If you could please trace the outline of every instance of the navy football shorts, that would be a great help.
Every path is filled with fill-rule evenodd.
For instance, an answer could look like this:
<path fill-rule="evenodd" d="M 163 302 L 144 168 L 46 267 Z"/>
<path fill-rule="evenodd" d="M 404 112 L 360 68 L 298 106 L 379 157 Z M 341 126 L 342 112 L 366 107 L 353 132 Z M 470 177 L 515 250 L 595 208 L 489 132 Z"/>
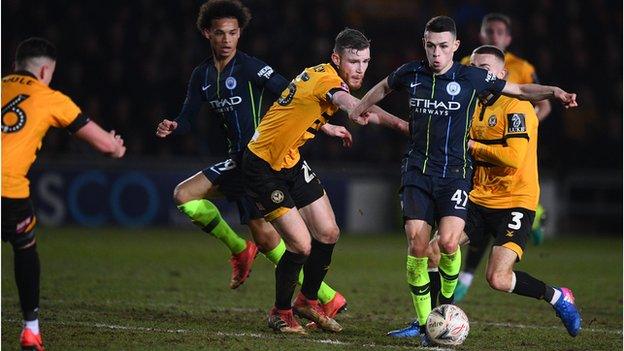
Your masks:
<path fill-rule="evenodd" d="M 227 159 L 227 160 L 214 164 L 207 168 L 201 171 L 208 179 L 213 184 L 218 187 L 220 193 L 224 195 L 229 201 L 235 202 L 238 208 L 240 220 L 241 224 L 248 224 L 250 219 L 259 219 L 264 217 L 262 215 L 245 191 L 244 179 L 240 164 L 233 159 Z"/>
<path fill-rule="evenodd" d="M 454 178 L 444 178 L 426 175 L 417 170 L 403 173 L 402 187 L 400 191 L 400 197 L 403 216 L 404 220 L 414 219 L 426 221 L 429 225 L 434 226 L 442 217 L 449 216 L 453 216 L 461 218 L 465 220 L 467 216 L 467 210 L 468 194 L 471 189 L 472 184 L 470 179 Z"/>

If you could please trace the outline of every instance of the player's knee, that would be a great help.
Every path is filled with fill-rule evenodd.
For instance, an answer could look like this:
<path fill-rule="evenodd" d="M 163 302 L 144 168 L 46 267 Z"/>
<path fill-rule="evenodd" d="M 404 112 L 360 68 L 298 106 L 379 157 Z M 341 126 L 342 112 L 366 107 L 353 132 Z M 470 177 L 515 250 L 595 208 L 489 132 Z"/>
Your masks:
<path fill-rule="evenodd" d="M 274 248 L 278 245 L 281 239 L 276 231 L 272 227 L 270 224 L 267 226 L 256 226 L 252 227 L 250 222 L 250 226 L 255 244 L 256 244 L 261 252 L 265 252 L 269 251 Z"/>
<path fill-rule="evenodd" d="M 501 291 L 509 291 L 511 284 L 511 275 L 504 272 L 498 271 L 493 272 L 488 272 L 486 278 L 491 288 Z"/>
<path fill-rule="evenodd" d="M 430 252 L 430 251 L 427 244 L 426 243 L 422 243 L 415 241 L 411 241 L 408 245 L 408 249 L 411 256 L 418 257 L 425 257 L 429 256 Z"/>
<path fill-rule="evenodd" d="M 308 242 L 306 245 L 306 243 L 302 243 L 291 245 L 289 251 L 292 251 L 294 253 L 308 257 L 310 255 L 311 249 L 311 243 Z"/>
<path fill-rule="evenodd" d="M 441 251 L 445 253 L 450 254 L 456 252 L 458 248 L 458 244 L 457 240 L 453 240 L 452 238 L 444 238 L 440 237 L 438 241 L 438 244 Z"/>
<path fill-rule="evenodd" d="M 320 233 L 317 233 L 318 237 L 317 240 L 323 243 L 330 244 L 334 244 L 337 242 L 340 235 L 340 230 L 338 226 L 336 225 L 326 226 Z"/>
<path fill-rule="evenodd" d="M 194 199 L 191 193 L 188 188 L 183 185 L 183 183 L 179 183 L 174 189 L 173 194 L 173 198 L 176 205 L 181 205 Z"/>

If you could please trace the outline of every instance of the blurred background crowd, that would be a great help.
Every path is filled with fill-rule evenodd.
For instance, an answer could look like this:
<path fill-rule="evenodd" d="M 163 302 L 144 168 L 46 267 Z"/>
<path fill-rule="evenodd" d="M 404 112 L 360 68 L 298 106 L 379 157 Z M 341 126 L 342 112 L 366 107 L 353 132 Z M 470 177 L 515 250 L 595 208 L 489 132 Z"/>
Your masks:
<path fill-rule="evenodd" d="M 557 85 L 579 94 L 580 108 L 566 112 L 556 103 L 552 113 L 540 127 L 540 152 L 542 168 L 556 173 L 576 168 L 622 168 L 622 2 L 601 0 L 587 2 L 578 0 L 562 1 L 544 0 L 518 1 L 439 1 L 385 0 L 349 1 L 322 0 L 294 1 L 255 0 L 244 2 L 252 9 L 253 19 L 243 36 L 238 48 L 262 59 L 290 79 L 305 67 L 328 61 L 336 33 L 347 25 L 361 30 L 372 39 L 372 60 L 363 89 L 355 94 L 363 94 L 374 84 L 403 63 L 425 58 L 420 41 L 424 25 L 429 18 L 438 14 L 446 14 L 456 18 L 461 45 L 456 60 L 466 55 L 479 44 L 478 36 L 481 18 L 488 12 L 504 12 L 513 19 L 513 42 L 509 50 L 535 64 L 541 83 Z M 109 128 L 118 130 L 128 142 L 128 156 L 218 156 L 225 153 L 221 128 L 203 112 L 196 121 L 193 135 L 175 138 L 172 142 L 157 140 L 154 135 L 155 125 L 163 116 L 176 117 L 185 96 L 187 82 L 194 66 L 210 55 L 209 44 L 195 28 L 197 10 L 202 1 L 25 1 L 3 0 L 2 75 L 11 72 L 14 50 L 20 41 L 32 35 L 47 37 L 59 47 L 59 57 L 57 71 L 52 86 L 70 95 L 87 115 Z M 406 141 L 390 131 L 347 125 L 355 134 L 354 150 L 342 150 L 339 143 L 331 141 L 311 143 L 306 157 L 332 162 L 361 161 L 391 166 L 400 160 Z M 62 132 L 48 137 L 43 154 L 82 152 Z M 404 118 L 408 117 L 406 99 L 399 93 L 382 104 L 385 108 Z M 338 123 L 347 123 L 343 116 L 338 118 Z"/>
<path fill-rule="evenodd" d="M 264 60 L 289 80 L 306 67 L 329 61 L 335 35 L 346 26 L 362 30 L 372 41 L 372 60 L 362 89 L 354 95 L 360 96 L 404 62 L 425 59 L 421 41 L 424 25 L 430 17 L 444 13 L 456 19 L 461 46 L 455 60 L 469 54 L 478 44 L 481 19 L 488 12 L 499 12 L 509 15 L 513 22 L 511 51 L 535 65 L 541 83 L 560 86 L 579 95 L 579 109 L 565 110 L 554 101 L 552 114 L 540 125 L 540 172 L 556 179 L 569 173 L 588 170 L 622 173 L 622 2 L 611 0 L 528 0 L 524 1 L 500 0 L 429 1 L 415 0 L 243 0 L 254 15 L 239 44 L 239 49 Z M 127 158 L 164 160 L 183 159 L 202 161 L 225 155 L 224 137 L 218 122 L 203 111 L 194 122 L 193 134 L 164 140 L 157 139 L 154 133 L 157 123 L 164 117 L 175 119 L 185 97 L 188 79 L 194 67 L 211 54 L 209 44 L 194 27 L 198 9 L 203 1 L 150 1 L 4 0 L 2 6 L 2 76 L 11 72 L 15 48 L 20 41 L 31 36 L 42 36 L 55 43 L 59 51 L 57 70 L 51 86 L 72 97 L 87 115 L 108 129 L 114 129 L 122 134 L 128 146 Z M 336 165 L 355 164 L 398 171 L 407 140 L 389 130 L 351 125 L 342 114 L 334 123 L 347 125 L 355 137 L 352 150 L 344 150 L 337 140 L 320 139 L 307 145 L 304 154 L 311 164 Z M 51 132 L 45 141 L 41 156 L 82 154 L 91 152 L 62 132 Z M 382 107 L 403 118 L 407 118 L 407 96 L 396 93 L 382 102 Z"/>

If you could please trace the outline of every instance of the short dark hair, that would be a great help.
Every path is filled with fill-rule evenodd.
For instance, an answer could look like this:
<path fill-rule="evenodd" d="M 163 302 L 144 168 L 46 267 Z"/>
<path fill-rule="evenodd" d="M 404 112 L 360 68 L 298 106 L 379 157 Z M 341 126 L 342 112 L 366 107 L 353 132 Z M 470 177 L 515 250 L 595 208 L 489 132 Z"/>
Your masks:
<path fill-rule="evenodd" d="M 202 32 L 206 29 L 210 28 L 212 24 L 212 20 L 224 18 L 236 18 L 241 29 L 245 28 L 251 19 L 251 11 L 238 0 L 210 0 L 201 5 L 196 24 L 199 31 Z"/>
<path fill-rule="evenodd" d="M 495 21 L 499 21 L 506 25 L 506 29 L 508 34 L 511 34 L 512 27 L 512 23 L 510 17 L 506 15 L 499 13 L 490 13 L 486 15 L 485 15 L 482 21 L 481 26 L 481 30 L 484 30 L 485 26 L 489 23 L 487 22 Z"/>
<path fill-rule="evenodd" d="M 472 54 L 488 54 L 493 55 L 497 58 L 504 63 L 505 61 L 505 56 L 503 51 L 497 47 L 492 45 L 483 45 L 473 50 Z"/>
<path fill-rule="evenodd" d="M 443 32 L 451 32 L 455 37 L 457 33 L 455 22 L 451 17 L 445 16 L 437 16 L 430 19 L 427 23 L 425 27 L 425 32 L 429 31 L 430 32 L 440 33 Z"/>
<path fill-rule="evenodd" d="M 18 67 L 23 68 L 29 59 L 40 57 L 45 57 L 50 59 L 56 61 L 57 57 L 57 49 L 51 42 L 45 39 L 37 37 L 32 37 L 23 41 L 18 45 L 15 56 L 15 62 Z"/>
<path fill-rule="evenodd" d="M 359 51 L 370 47 L 370 40 L 361 32 L 357 30 L 350 28 L 346 28 L 339 32 L 335 39 L 335 45 L 333 51 L 340 54 L 346 50 L 355 50 Z"/>

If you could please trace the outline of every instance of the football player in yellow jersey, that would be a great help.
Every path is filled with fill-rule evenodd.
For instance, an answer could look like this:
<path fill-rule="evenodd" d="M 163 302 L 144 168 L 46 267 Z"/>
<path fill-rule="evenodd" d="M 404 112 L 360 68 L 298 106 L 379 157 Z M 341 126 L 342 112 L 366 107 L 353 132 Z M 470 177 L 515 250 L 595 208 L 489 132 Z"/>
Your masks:
<path fill-rule="evenodd" d="M 13 248 L 15 277 L 24 321 L 24 325 L 20 338 L 22 349 L 35 350 L 44 350 L 38 321 L 39 303 L 39 286 L 40 266 L 34 231 L 36 219 L 31 201 L 27 174 L 42 144 L 42 140 L 50 127 L 64 128 L 78 138 L 84 140 L 97 150 L 114 158 L 121 158 L 126 150 L 120 136 L 113 131 L 107 132 L 81 113 L 80 109 L 69 97 L 49 87 L 56 65 L 56 48 L 49 41 L 39 38 L 29 38 L 18 45 L 15 60 L 15 72 L 2 78 L 2 191 L 1 195 L 2 217 L 2 241 L 10 242 Z"/>
<path fill-rule="evenodd" d="M 506 50 L 512 42 L 512 25 L 511 20 L 508 16 L 498 13 L 491 13 L 483 17 L 480 33 L 480 40 L 483 45 L 493 45 L 505 52 L 505 68 L 507 72 L 505 78 L 507 81 L 524 84 L 525 83 L 539 83 L 534 66 L 527 61 Z M 460 275 L 458 284 L 455 293 L 455 297 L 456 301 L 460 301 L 465 297 L 473 279 L 474 273 L 478 266 L 488 247 L 487 242 L 480 246 L 471 246 L 465 256 L 465 265 Z M 539 203 L 536 211 L 536 215 L 532 225 L 531 237 L 534 244 L 539 245 L 543 240 L 543 224 L 545 217 L 544 209 Z M 540 121 L 544 120 L 550 113 L 552 109 L 551 104 L 549 100 L 543 100 L 534 103 L 537 116 Z M 471 56 L 467 56 L 462 59 L 462 64 L 469 65 Z"/>
<path fill-rule="evenodd" d="M 493 289 L 543 300 L 551 304 L 570 335 L 577 336 L 581 328 L 581 317 L 574 303 L 574 297 L 570 288 L 549 286 L 525 272 L 514 270 L 514 264 L 521 260 L 529 236 L 539 197 L 539 188 L 537 164 L 537 143 L 539 122 L 531 103 L 504 96 L 487 96 L 479 102 L 473 118 L 468 145 L 475 160 L 474 184 L 469 196 L 468 215 L 462 241 L 469 240 L 471 245 L 478 245 L 494 236 L 494 241 L 486 270 L 486 279 Z M 505 64 L 503 52 L 495 46 L 481 46 L 473 51 L 470 64 L 490 71 L 502 79 L 505 75 Z"/>
<path fill-rule="evenodd" d="M 267 221 L 271 222 L 286 243 L 286 250 L 276 268 L 276 294 L 275 303 L 268 316 L 268 326 L 278 332 L 304 334 L 304 330 L 294 317 L 293 312 L 314 322 L 323 329 L 335 332 L 340 332 L 343 328 L 323 311 L 317 298 L 317 291 L 328 270 L 334 246 L 339 236 L 339 231 L 330 202 L 319 180 L 308 164 L 300 157 L 299 148 L 316 135 L 338 109 L 349 111 L 359 100 L 350 95 L 350 89 L 359 89 L 370 60 L 370 42 L 362 33 L 353 29 L 346 29 L 337 34 L 330 64 L 322 64 L 306 69 L 292 81 L 262 119 L 243 157 L 243 170 L 248 191 Z M 368 122 L 390 126 L 408 135 L 408 123 L 374 106 L 371 113 L 353 119 L 362 125 Z M 293 306 L 291 302 L 298 273 L 303 268 L 304 274 L 303 284 Z"/>
<path fill-rule="evenodd" d="M 209 108 L 208 118 L 216 118 L 222 121 L 228 144 L 228 159 L 209 166 L 178 184 L 173 191 L 173 198 L 179 209 L 196 225 L 223 243 L 231 253 L 230 263 L 232 267 L 230 288 L 235 289 L 245 282 L 250 274 L 255 257 L 259 250 L 272 264 L 277 264 L 285 250 L 285 245 L 276 231 L 263 217 L 254 204 L 245 193 L 241 165 L 242 155 L 255 130 L 255 126 L 267 110 L 262 101 L 273 102 L 286 87 L 289 82 L 265 63 L 239 50 L 238 42 L 251 17 L 249 9 L 237 0 L 209 0 L 200 6 L 196 27 L 209 42 L 212 54 L 193 70 L 188 86 L 187 97 L 179 115 L 175 120 L 164 119 L 159 123 L 156 133 L 161 139 L 173 134 L 187 134 L 191 129 L 191 121 L 196 119 L 202 105 L 206 104 Z M 222 217 L 212 199 L 224 197 L 238 205 L 241 223 L 249 226 L 254 242 L 247 241 L 238 235 Z M 328 315 L 333 316 L 345 309 L 347 304 L 345 297 L 323 282 L 318 293 L 322 306 Z M 322 131 L 331 136 L 341 137 L 346 145 L 351 143 L 351 135 L 345 127 L 326 124 Z"/>

